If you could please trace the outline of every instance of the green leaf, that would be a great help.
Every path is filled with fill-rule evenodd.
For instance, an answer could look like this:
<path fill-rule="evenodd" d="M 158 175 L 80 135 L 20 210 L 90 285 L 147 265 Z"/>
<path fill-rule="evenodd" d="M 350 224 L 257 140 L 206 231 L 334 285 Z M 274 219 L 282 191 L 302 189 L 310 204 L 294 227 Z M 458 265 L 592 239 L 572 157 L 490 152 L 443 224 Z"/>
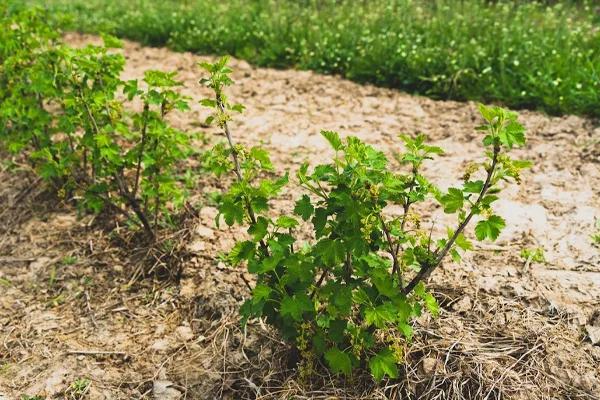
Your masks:
<path fill-rule="evenodd" d="M 484 182 L 480 180 L 476 181 L 470 181 L 465 183 L 464 186 L 464 192 L 469 193 L 476 193 L 476 194 L 480 193 L 483 188 Z"/>
<path fill-rule="evenodd" d="M 424 145 L 423 148 L 426 153 L 431 154 L 435 154 L 440 155 L 444 154 L 444 150 L 441 148 L 437 146 Z"/>
<path fill-rule="evenodd" d="M 290 229 L 296 227 L 299 223 L 295 218 L 287 216 L 280 216 L 276 221 L 276 226 L 283 228 Z"/>
<path fill-rule="evenodd" d="M 301 199 L 297 200 L 295 205 L 294 212 L 295 214 L 300 216 L 305 222 L 311 217 L 314 212 L 314 208 L 312 204 L 308 195 L 304 194 Z"/>
<path fill-rule="evenodd" d="M 105 34 L 101 34 L 104 43 L 104 47 L 108 48 L 112 48 L 114 49 L 123 47 L 123 42 L 119 39 L 111 35 Z"/>
<path fill-rule="evenodd" d="M 511 121 L 502 129 L 500 131 L 498 136 L 502 144 L 510 149 L 515 145 L 520 146 L 525 145 L 525 129 L 521 124 L 516 121 Z"/>
<path fill-rule="evenodd" d="M 414 291 L 415 295 L 423 300 L 427 309 L 435 316 L 437 316 L 439 312 L 439 306 L 434 296 L 426 290 L 424 283 L 422 281 L 414 287 Z"/>
<path fill-rule="evenodd" d="M 460 263 L 461 259 L 461 257 L 458 251 L 454 248 L 451 251 L 450 249 L 450 254 L 454 262 L 459 263 Z"/>
<path fill-rule="evenodd" d="M 424 302 L 426 307 L 433 316 L 437 316 L 439 313 L 439 305 L 437 301 L 433 295 L 429 293 L 425 293 L 423 297 Z"/>
<path fill-rule="evenodd" d="M 487 122 L 491 122 L 496 115 L 494 109 L 483 104 L 479 103 L 478 105 L 479 111 L 482 116 Z"/>
<path fill-rule="evenodd" d="M 448 192 L 449 193 L 441 197 L 440 201 L 444 208 L 444 213 L 453 213 L 462 208 L 464 201 L 464 197 L 463 193 L 460 189 L 454 188 L 449 188 Z"/>
<path fill-rule="evenodd" d="M 242 113 L 244 111 L 245 107 L 244 105 L 240 104 L 235 104 L 231 106 L 230 109 L 239 113 Z"/>
<path fill-rule="evenodd" d="M 333 148 L 334 150 L 338 151 L 342 149 L 343 145 L 338 133 L 333 131 L 321 131 L 321 135 L 328 141 Z"/>
<path fill-rule="evenodd" d="M 460 233 L 457 237 L 455 241 L 456 245 L 460 248 L 464 250 L 471 250 L 473 249 L 473 245 L 471 241 L 470 241 L 465 237 L 463 233 Z"/>
<path fill-rule="evenodd" d="M 252 292 L 253 296 L 252 297 L 252 302 L 255 303 L 255 304 L 268 299 L 272 291 L 272 290 L 269 286 L 262 284 L 257 284 L 253 291 Z"/>
<path fill-rule="evenodd" d="M 329 324 L 328 339 L 335 343 L 342 343 L 345 338 L 344 334 L 348 323 L 346 320 L 335 319 L 337 320 L 330 321 Z"/>
<path fill-rule="evenodd" d="M 394 305 L 390 301 L 373 308 L 368 308 L 364 310 L 365 318 L 365 322 L 369 325 L 374 325 L 378 328 L 383 328 L 390 323 L 394 323 L 396 320 L 396 310 Z"/>
<path fill-rule="evenodd" d="M 398 377 L 397 361 L 393 353 L 388 347 L 378 353 L 374 356 L 370 358 L 369 362 L 369 366 L 371 373 L 376 380 L 382 380 L 386 375 L 393 379 Z"/>
<path fill-rule="evenodd" d="M 533 166 L 533 162 L 529 160 L 512 160 L 512 165 L 517 168 L 520 169 L 529 168 Z"/>
<path fill-rule="evenodd" d="M 248 260 L 252 258 L 256 249 L 255 243 L 248 241 L 238 241 L 234 246 L 227 256 L 231 264 L 235 266 L 244 260 Z"/>
<path fill-rule="evenodd" d="M 272 162 L 271 162 L 268 151 L 261 147 L 255 146 L 250 149 L 250 156 L 261 164 L 261 167 L 267 170 L 272 170 L 273 168 Z"/>
<path fill-rule="evenodd" d="M 392 277 L 387 270 L 382 269 L 378 269 L 371 272 L 371 280 L 379 293 L 389 298 L 394 298 L 398 295 L 399 291 L 397 287 L 394 284 Z"/>
<path fill-rule="evenodd" d="M 325 354 L 325 359 L 327 362 L 330 369 L 335 373 L 341 373 L 345 375 L 350 375 L 352 369 L 352 365 L 351 360 L 348 354 L 334 347 L 328 350 Z"/>
<path fill-rule="evenodd" d="M 258 242 L 264 238 L 267 233 L 269 221 L 264 217 L 261 216 L 257 218 L 256 223 L 251 225 L 248 229 L 248 233 L 252 236 L 254 241 Z"/>
<path fill-rule="evenodd" d="M 249 268 L 249 272 L 256 273 L 260 274 L 275 270 L 279 263 L 283 259 L 283 255 L 279 252 L 277 253 L 273 252 L 275 253 L 271 256 L 263 258 L 261 262 L 257 265 L 253 265 L 251 271 Z"/>
<path fill-rule="evenodd" d="M 232 201 L 228 198 L 225 198 L 219 206 L 219 213 L 223 215 L 225 221 L 228 226 L 231 226 L 235 223 L 242 223 L 244 216 L 244 210 L 243 206 Z"/>
<path fill-rule="evenodd" d="M 478 222 L 475 228 L 475 233 L 478 240 L 482 240 L 486 239 L 495 240 L 499 235 L 501 231 L 505 226 L 505 222 L 504 219 L 496 215 L 492 215 L 486 220 L 482 220 Z"/>
<path fill-rule="evenodd" d="M 320 256 L 326 266 L 333 266 L 340 263 L 344 260 L 345 250 L 343 244 L 340 240 L 323 239 L 315 245 L 315 253 Z"/>
<path fill-rule="evenodd" d="M 406 323 L 402 322 L 398 324 L 398 327 L 408 341 L 412 340 L 413 334 L 413 330 L 412 326 Z"/>
<path fill-rule="evenodd" d="M 203 106 L 211 108 L 215 108 L 217 104 L 216 101 L 217 100 L 206 98 L 201 100 L 200 101 L 199 103 Z"/>
<path fill-rule="evenodd" d="M 302 321 L 304 312 L 314 312 L 314 305 L 312 300 L 306 294 L 302 293 L 301 294 L 297 294 L 292 297 L 286 296 L 282 299 L 280 311 L 281 316 L 287 316 L 291 317 L 294 321 Z"/>
<path fill-rule="evenodd" d="M 334 291 L 332 295 L 332 305 L 335 306 L 336 313 L 340 316 L 345 316 L 349 315 L 351 311 L 352 301 L 352 292 L 351 288 L 346 285 L 338 287 Z"/>

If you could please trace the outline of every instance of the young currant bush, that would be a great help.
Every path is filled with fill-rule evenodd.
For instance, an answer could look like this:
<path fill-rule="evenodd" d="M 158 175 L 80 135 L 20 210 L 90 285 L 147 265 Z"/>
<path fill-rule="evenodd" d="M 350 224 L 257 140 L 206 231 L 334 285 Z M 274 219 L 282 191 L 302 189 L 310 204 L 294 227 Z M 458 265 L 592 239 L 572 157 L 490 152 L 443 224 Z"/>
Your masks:
<path fill-rule="evenodd" d="M 57 54 L 52 50 L 58 43 L 58 33 L 45 23 L 44 15 L 34 8 L 9 17 L 6 10 L 0 7 L 0 140 L 10 152 L 18 153 L 25 148 L 40 152 L 47 148 L 52 140 L 52 114 L 45 108 L 44 102 L 60 97 L 60 88 L 53 84 L 54 67 L 57 63 Z M 54 153 L 50 157 L 58 157 Z"/>
<path fill-rule="evenodd" d="M 202 104 L 215 109 L 208 122 L 215 121 L 225 134 L 228 142 L 219 144 L 204 157 L 204 165 L 219 176 L 232 171 L 236 181 L 219 198 L 219 216 L 229 225 L 248 224 L 248 238 L 237 242 L 227 256 L 232 265 L 246 263 L 249 271 L 256 276 L 256 284 L 241 310 L 243 324 L 250 318 L 263 317 L 299 350 L 305 370 L 310 371 L 317 360 L 323 360 L 334 373 L 351 374 L 354 368 L 366 365 L 376 379 L 397 377 L 405 343 L 410 341 L 413 333 L 412 321 L 426 309 L 434 315 L 439 311 L 436 301 L 423 282 L 449 253 L 457 261 L 461 250 L 470 250 L 474 247 L 465 234 L 466 225 L 476 216 L 475 236 L 479 240 L 496 240 L 506 221 L 492 211 L 501 189 L 500 181 L 519 182 L 519 171 L 530 163 L 511 159 L 507 151 L 525 143 L 524 128 L 518 123 L 516 114 L 498 107 L 479 106 L 485 123 L 478 129 L 484 132 L 484 161 L 471 164 L 463 177 L 463 185 L 441 192 L 421 174 L 423 163 L 442 153 L 442 148 L 426 144 L 424 136 L 400 136 L 407 150 L 398 157 L 409 173 L 395 172 L 382 152 L 354 137 L 343 139 L 334 131 L 321 132 L 336 154 L 331 162 L 311 168 L 305 163 L 296 174 L 302 192 L 289 215 L 274 216 L 268 204 L 288 182 L 287 174 L 275 179 L 267 151 L 259 147 L 246 148 L 235 143 L 229 128 L 232 110 L 241 111 L 241 106 L 231 104 L 223 92 L 224 87 L 233 84 L 225 57 L 213 64 L 200 64 L 210 76 L 200 82 L 214 90 L 215 98 L 202 100 Z M 447 236 L 434 240 L 432 232 L 413 210 L 415 204 L 435 199 L 446 213 L 457 215 L 456 226 L 447 228 Z M 303 222 L 310 222 L 312 240 L 308 243 L 298 243 L 297 233 Z M 386 207 L 398 204 L 404 212 L 398 217 L 387 216 Z"/>
<path fill-rule="evenodd" d="M 58 33 L 47 25 L 40 10 L 29 10 L 10 17 L 3 15 L 0 33 L 3 43 L 0 52 L 2 64 L 0 83 L 0 120 L 3 124 L 0 139 L 11 152 L 26 152 L 31 164 L 42 178 L 54 185 L 64 197 L 76 199 L 80 209 L 97 213 L 107 208 L 121 213 L 142 226 L 148 236 L 153 237 L 158 223 L 169 223 L 173 211 L 184 202 L 186 195 L 182 181 L 178 175 L 178 167 L 192 153 L 191 136 L 171 126 L 165 118 L 173 110 L 188 111 L 188 100 L 175 89 L 181 85 L 174 73 L 146 70 L 142 85 L 136 79 L 124 83 L 120 78 L 125 63 L 124 56 L 109 49 L 122 46 L 118 40 L 109 36 L 104 37 L 104 45 L 72 48 L 60 43 Z M 137 100 L 143 104 L 141 112 L 128 111 L 125 102 Z"/>

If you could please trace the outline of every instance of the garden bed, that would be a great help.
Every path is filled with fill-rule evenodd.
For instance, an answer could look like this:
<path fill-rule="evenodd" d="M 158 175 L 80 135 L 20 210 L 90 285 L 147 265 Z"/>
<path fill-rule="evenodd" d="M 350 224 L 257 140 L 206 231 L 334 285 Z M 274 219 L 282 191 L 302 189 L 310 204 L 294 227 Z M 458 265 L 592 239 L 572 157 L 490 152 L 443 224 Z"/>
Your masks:
<path fill-rule="evenodd" d="M 84 390 L 89 399 L 174 398 L 202 399 L 217 398 L 390 398 L 410 392 L 416 398 L 597 398 L 600 394 L 600 346 L 591 344 L 600 339 L 600 249 L 592 243 L 596 219 L 600 218 L 600 128 L 593 121 L 574 116 L 552 117 L 524 110 L 519 117 L 528 130 L 528 146 L 515 153 L 534 162 L 534 168 L 523 173 L 523 185 L 509 188 L 496 208 L 508 225 L 494 245 L 481 245 L 458 265 L 448 262 L 432 275 L 432 286 L 442 308 L 440 317 L 417 320 L 414 342 L 407 350 L 402 379 L 377 386 L 365 373 L 345 379 L 319 374 L 305 382 L 287 365 L 288 349 L 272 330 L 254 320 L 242 331 L 237 309 L 248 292 L 244 281 L 252 278 L 219 262 L 218 254 L 231 248 L 241 230 L 214 227 L 215 208 L 203 193 L 216 189 L 220 182 L 201 177 L 193 202 L 199 206 L 185 242 L 183 273 L 179 282 L 154 278 L 131 280 L 140 268 L 138 252 L 124 250 L 111 235 L 96 227 L 92 217 L 77 218 L 72 207 L 49 201 L 43 186 L 25 173 L 16 176 L 3 170 L 0 183 L 0 273 L 0 399 L 39 394 L 48 399 L 74 396 L 73 382 L 90 382 Z M 314 164 L 327 160 L 332 154 L 319 131 L 326 128 L 357 137 L 391 154 L 400 147 L 397 133 L 424 133 L 447 153 L 425 171 L 443 190 L 455 182 L 440 181 L 436 176 L 458 176 L 466 163 L 480 151 L 480 138 L 474 129 L 480 122 L 476 104 L 433 100 L 308 72 L 254 68 L 244 61 L 233 60 L 235 86 L 228 90 L 232 100 L 241 102 L 248 108 L 232 127 L 243 143 L 265 142 L 276 167 L 297 169 L 304 160 Z M 197 82 L 200 77 L 196 62 L 213 59 L 125 42 L 127 63 L 123 79 L 139 78 L 147 68 L 177 70 L 185 83 L 184 94 L 208 94 Z M 180 128 L 204 130 L 210 141 L 217 131 L 199 126 L 209 113 L 198 104 L 192 104 L 192 112 L 171 115 L 171 121 Z M 75 45 L 98 41 L 97 37 L 68 34 L 66 42 Z M 284 193 L 275 208 L 289 208 L 292 202 L 290 193 Z M 545 262 L 522 251 L 543 249 Z M 440 208 L 428 210 L 444 219 Z"/>

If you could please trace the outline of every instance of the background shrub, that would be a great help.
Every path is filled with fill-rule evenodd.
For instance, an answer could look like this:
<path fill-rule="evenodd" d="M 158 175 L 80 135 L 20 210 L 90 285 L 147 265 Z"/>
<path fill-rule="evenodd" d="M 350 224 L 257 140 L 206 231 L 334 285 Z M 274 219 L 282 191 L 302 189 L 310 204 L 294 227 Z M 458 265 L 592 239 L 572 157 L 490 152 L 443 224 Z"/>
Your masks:
<path fill-rule="evenodd" d="M 600 12 L 595 1 L 570 2 L 455 0 L 419 1 L 399 0 L 341 1 L 287 1 L 145 0 L 125 1 L 103 0 L 50 0 L 41 2 L 53 11 L 65 11 L 74 15 L 70 28 L 91 32 L 105 31 L 152 45 L 168 45 L 174 49 L 213 54 L 230 54 L 261 66 L 292 67 L 342 75 L 353 80 L 398 88 L 436 98 L 467 99 L 489 102 L 497 101 L 514 108 L 534 108 L 557 114 L 570 113 L 600 116 Z"/>
<path fill-rule="evenodd" d="M 0 144 L 11 152 L 24 154 L 31 167 L 65 199 L 74 201 L 83 210 L 98 213 L 104 210 L 116 211 L 138 224 L 152 237 L 159 224 L 170 223 L 171 215 L 185 200 L 186 192 L 178 169 L 192 152 L 191 135 L 173 128 L 165 119 L 171 110 L 188 110 L 187 99 L 178 93 L 175 73 L 148 70 L 142 81 L 132 80 L 124 83 L 120 78 L 125 62 L 124 55 L 110 49 L 122 46 L 119 40 L 110 36 L 104 36 L 104 45 L 72 48 L 60 42 L 60 32 L 53 28 L 44 12 L 37 9 L 30 9 L 12 14 L 2 10 L 0 28 Z M 134 111 L 127 102 L 138 98 L 143 105 L 142 110 Z"/>

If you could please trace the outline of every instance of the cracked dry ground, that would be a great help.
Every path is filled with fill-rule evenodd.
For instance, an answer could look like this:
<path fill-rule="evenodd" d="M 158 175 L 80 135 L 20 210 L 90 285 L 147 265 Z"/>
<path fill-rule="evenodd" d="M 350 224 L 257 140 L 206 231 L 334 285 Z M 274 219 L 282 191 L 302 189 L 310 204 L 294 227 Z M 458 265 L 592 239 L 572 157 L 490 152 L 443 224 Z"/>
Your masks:
<path fill-rule="evenodd" d="M 78 219 L 72 207 L 58 203 L 27 175 L 1 170 L 0 190 L 0 399 L 17 399 L 22 394 L 42 394 L 47 398 L 71 398 L 70 384 L 79 377 L 91 380 L 86 399 L 338 398 L 395 398 L 408 392 L 419 398 L 597 398 L 600 394 L 600 251 L 591 241 L 595 220 L 600 218 L 600 128 L 592 121 L 573 116 L 551 117 L 523 110 L 520 118 L 528 130 L 528 146 L 515 154 L 534 161 L 534 167 L 523 174 L 523 185 L 508 188 L 496 211 L 507 220 L 507 227 L 495 244 L 481 244 L 458 265 L 448 261 L 432 276 L 432 283 L 443 309 L 438 319 L 422 318 L 416 322 L 416 341 L 407 349 L 403 380 L 377 386 L 361 373 L 347 380 L 320 375 L 310 382 L 303 382 L 285 363 L 286 348 L 261 321 L 253 321 L 245 332 L 238 327 L 237 310 L 247 291 L 239 272 L 218 262 L 218 254 L 230 248 L 242 229 L 217 229 L 214 225 L 215 210 L 204 195 L 222 184 L 201 176 L 193 201 L 200 206 L 186 245 L 188 254 L 180 283 L 149 278 L 129 284 L 136 266 L 130 255 L 87 217 Z M 327 160 L 332 154 L 319 132 L 323 129 L 337 130 L 343 135 L 355 135 L 391 155 L 400 148 L 397 134 L 425 132 L 433 143 L 446 149 L 446 154 L 427 167 L 425 174 L 443 189 L 457 182 L 465 165 L 481 153 L 480 136 L 474 129 L 479 121 L 476 105 L 410 96 L 397 91 L 356 84 L 336 77 L 322 76 L 310 72 L 256 68 L 237 60 L 232 61 L 236 83 L 229 91 L 230 96 L 248 109 L 232 126 L 242 144 L 263 143 L 270 150 L 276 167 L 293 171 L 304 161 L 314 164 Z M 158 48 L 147 48 L 127 42 L 125 79 L 142 77 L 144 69 L 177 70 L 185 85 L 183 91 L 198 100 L 208 94 L 197 82 L 201 75 L 195 63 L 209 58 Z M 189 113 L 172 116 L 172 122 L 180 128 L 198 130 L 208 112 L 196 104 Z M 293 184 L 275 204 L 276 210 L 289 210 L 298 190 Z M 523 260 L 521 249 L 543 247 L 546 263 Z M 65 39 L 74 46 L 99 40 L 95 37 L 70 34 Z M 425 215 L 447 221 L 440 209 L 431 206 L 422 210 Z M 214 130 L 204 129 L 212 139 Z"/>

